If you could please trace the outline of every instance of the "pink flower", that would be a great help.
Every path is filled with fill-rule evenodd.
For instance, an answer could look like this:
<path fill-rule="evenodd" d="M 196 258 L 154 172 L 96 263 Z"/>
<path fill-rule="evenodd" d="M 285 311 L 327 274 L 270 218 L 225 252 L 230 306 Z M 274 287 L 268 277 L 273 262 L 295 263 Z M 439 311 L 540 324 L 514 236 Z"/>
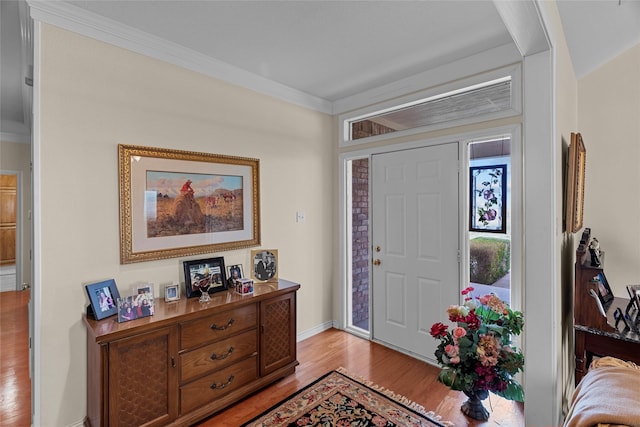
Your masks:
<path fill-rule="evenodd" d="M 459 348 L 457 345 L 449 344 L 444 347 L 445 352 L 449 358 L 453 358 L 457 356 L 459 356 Z"/>
<path fill-rule="evenodd" d="M 446 354 L 450 356 L 453 356 L 455 353 L 455 346 L 452 344 L 447 344 L 444 349 Z"/>
<path fill-rule="evenodd" d="M 461 295 L 466 295 L 474 290 L 474 288 L 470 286 L 471 287 L 468 287 L 461 291 Z"/>
<path fill-rule="evenodd" d="M 453 329 L 452 333 L 455 339 L 461 338 L 465 336 L 466 336 L 467 332 L 463 327 L 457 327 Z"/>

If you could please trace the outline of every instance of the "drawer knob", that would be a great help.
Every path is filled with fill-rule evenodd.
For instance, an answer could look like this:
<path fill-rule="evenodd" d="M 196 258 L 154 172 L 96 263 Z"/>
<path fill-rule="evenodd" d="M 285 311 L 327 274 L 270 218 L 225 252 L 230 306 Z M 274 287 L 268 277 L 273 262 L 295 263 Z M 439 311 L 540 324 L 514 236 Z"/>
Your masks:
<path fill-rule="evenodd" d="M 210 328 L 213 330 L 217 330 L 221 331 L 225 330 L 231 326 L 234 322 L 234 318 L 233 320 L 232 318 L 228 320 L 227 324 L 222 326 L 218 326 L 214 323 L 215 324 L 212 324 Z"/>
<path fill-rule="evenodd" d="M 235 376 L 231 375 L 228 380 L 227 383 L 219 384 L 214 383 L 209 387 L 212 389 L 223 389 L 228 386 L 233 382 Z"/>
<path fill-rule="evenodd" d="M 214 353 L 209 357 L 213 360 L 221 360 L 225 359 L 231 355 L 234 351 L 234 347 L 230 347 L 226 354 L 218 355 Z"/>

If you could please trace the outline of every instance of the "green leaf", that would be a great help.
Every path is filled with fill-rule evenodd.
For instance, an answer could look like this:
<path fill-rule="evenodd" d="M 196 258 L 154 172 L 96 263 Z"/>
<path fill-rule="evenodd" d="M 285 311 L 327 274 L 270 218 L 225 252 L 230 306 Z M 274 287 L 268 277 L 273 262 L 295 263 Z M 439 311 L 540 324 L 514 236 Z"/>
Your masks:
<path fill-rule="evenodd" d="M 487 325 L 487 329 L 494 332 L 499 335 L 502 336 L 506 335 L 506 329 L 502 326 L 491 324 L 492 325 Z"/>
<path fill-rule="evenodd" d="M 440 373 L 438 377 L 438 381 L 449 387 L 452 387 L 455 375 L 455 371 L 451 370 L 453 369 L 444 368 Z"/>
<path fill-rule="evenodd" d="M 465 336 L 458 339 L 458 343 L 459 347 L 469 347 L 473 345 L 474 344 L 472 340 L 471 340 Z"/>
<path fill-rule="evenodd" d="M 514 381 L 509 379 L 507 386 L 505 390 L 501 392 L 494 392 L 496 394 L 505 398 L 505 399 L 512 400 L 520 402 L 524 402 L 524 393 L 521 385 Z"/>

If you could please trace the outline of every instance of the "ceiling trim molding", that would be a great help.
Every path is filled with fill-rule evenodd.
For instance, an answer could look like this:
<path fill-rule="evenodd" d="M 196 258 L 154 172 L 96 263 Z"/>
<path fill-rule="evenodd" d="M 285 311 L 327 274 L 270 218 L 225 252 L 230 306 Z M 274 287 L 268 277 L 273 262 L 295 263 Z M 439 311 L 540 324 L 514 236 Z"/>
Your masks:
<path fill-rule="evenodd" d="M 207 56 L 193 50 L 141 31 L 66 3 L 37 0 L 27 0 L 31 10 L 31 15 L 33 19 L 147 56 L 239 86 L 303 107 L 328 114 L 332 114 L 332 103 L 328 100 L 311 95 Z"/>
<path fill-rule="evenodd" d="M 513 40 L 523 57 L 536 54 L 550 49 L 551 45 L 539 11 L 536 0 L 509 1 L 497 0 L 493 0 L 497 10 Z"/>

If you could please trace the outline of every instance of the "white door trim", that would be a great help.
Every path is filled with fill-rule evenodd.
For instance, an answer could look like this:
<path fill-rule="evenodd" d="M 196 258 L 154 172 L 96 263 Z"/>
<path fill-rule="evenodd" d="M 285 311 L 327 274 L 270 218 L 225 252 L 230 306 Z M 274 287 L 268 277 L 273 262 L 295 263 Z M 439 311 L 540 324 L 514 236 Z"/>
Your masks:
<path fill-rule="evenodd" d="M 419 148 L 458 141 L 459 145 L 461 166 L 467 164 L 466 145 L 468 141 L 494 136 L 498 134 L 511 134 L 514 141 L 512 152 L 512 188 L 523 188 L 523 158 L 521 125 L 517 123 L 507 125 L 492 127 L 466 132 L 459 132 L 444 136 L 375 147 L 368 147 L 358 150 L 346 152 L 339 155 L 339 214 L 338 225 L 339 233 L 338 290 L 335 294 L 334 327 L 354 332 L 348 328 L 348 307 L 346 303 L 348 299 L 348 275 L 349 267 L 347 261 L 349 235 L 348 234 L 347 201 L 346 162 L 353 159 L 368 158 L 370 162 L 372 155 L 408 149 Z M 524 218 L 523 207 L 524 199 L 523 194 L 513 195 L 513 206 L 517 206 L 519 210 L 512 209 L 513 221 L 517 215 L 520 224 L 512 225 L 512 236 L 513 241 L 512 246 L 512 267 L 513 271 L 512 290 L 513 309 L 521 309 L 524 305 L 524 289 L 520 286 L 524 284 L 524 263 L 523 236 Z M 468 184 L 468 179 L 465 174 L 461 174 L 460 185 L 460 206 L 468 206 L 466 189 Z M 461 232 L 467 228 L 468 210 L 460 218 L 460 248 L 466 247 L 464 238 L 468 239 L 468 232 Z M 465 276 L 468 280 L 468 272 L 462 267 L 468 265 L 468 259 L 461 258 L 461 283 L 465 283 Z M 369 230 L 369 240 L 371 241 L 371 230 Z M 371 331 L 367 337 L 371 339 Z M 355 334 L 362 336 L 360 331 Z M 372 278 L 371 267 L 369 273 Z"/>

